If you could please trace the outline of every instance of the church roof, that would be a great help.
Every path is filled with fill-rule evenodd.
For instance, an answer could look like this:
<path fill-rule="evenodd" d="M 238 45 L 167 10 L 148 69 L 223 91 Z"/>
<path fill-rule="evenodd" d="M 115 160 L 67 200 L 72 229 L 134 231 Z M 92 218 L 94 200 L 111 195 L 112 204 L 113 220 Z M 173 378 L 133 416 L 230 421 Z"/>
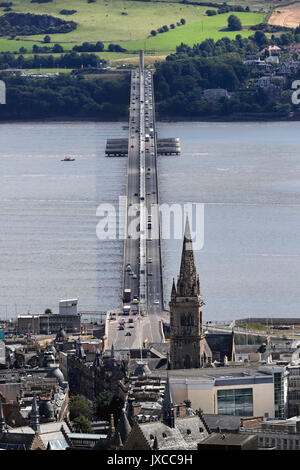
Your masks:
<path fill-rule="evenodd" d="M 119 433 L 121 437 L 122 443 L 124 443 L 128 436 L 131 430 L 131 426 L 130 425 L 125 411 L 123 409 L 121 415 L 121 416 L 116 429 L 116 434 L 118 434 Z"/>
<path fill-rule="evenodd" d="M 0 449 L 11 450 L 28 450 L 30 449 L 35 438 L 35 434 L 34 433 L 26 434 L 14 432 L 4 432 L 0 437 Z"/>
<path fill-rule="evenodd" d="M 190 417 L 176 418 L 175 423 L 175 427 L 171 428 L 162 422 L 158 421 L 147 423 L 135 423 L 125 445 L 125 450 L 131 450 L 130 442 L 133 437 L 139 441 L 137 434 L 140 433 L 141 436 L 140 441 L 146 440 L 150 448 L 153 448 L 154 440 L 158 450 L 196 450 L 198 442 L 199 442 L 208 436 L 206 429 L 199 416 L 188 416 Z"/>
<path fill-rule="evenodd" d="M 238 416 L 228 415 L 212 414 L 204 413 L 203 415 L 206 422 L 209 427 L 212 431 L 216 431 L 220 430 L 222 432 L 235 432 L 239 431 L 241 424 L 241 418 Z"/>

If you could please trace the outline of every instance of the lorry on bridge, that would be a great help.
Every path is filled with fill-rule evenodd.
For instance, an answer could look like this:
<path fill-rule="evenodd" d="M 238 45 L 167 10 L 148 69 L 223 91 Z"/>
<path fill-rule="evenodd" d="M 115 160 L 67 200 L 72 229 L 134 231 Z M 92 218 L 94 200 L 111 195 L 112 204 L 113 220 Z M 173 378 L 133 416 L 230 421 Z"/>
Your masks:
<path fill-rule="evenodd" d="M 123 296 L 123 301 L 127 303 L 130 303 L 131 301 L 131 289 L 124 289 Z"/>
<path fill-rule="evenodd" d="M 123 315 L 129 315 L 131 310 L 131 306 L 129 305 L 124 305 L 123 308 Z"/>

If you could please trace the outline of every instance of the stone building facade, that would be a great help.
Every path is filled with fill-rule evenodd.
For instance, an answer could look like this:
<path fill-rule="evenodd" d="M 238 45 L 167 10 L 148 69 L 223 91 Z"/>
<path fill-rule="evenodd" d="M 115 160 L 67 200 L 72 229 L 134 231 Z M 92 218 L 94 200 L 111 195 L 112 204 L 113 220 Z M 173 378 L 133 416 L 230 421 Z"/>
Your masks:
<path fill-rule="evenodd" d="M 172 288 L 170 305 L 170 365 L 171 369 L 185 369 L 202 367 L 204 362 L 205 348 L 205 343 L 203 331 L 202 316 L 203 301 L 200 294 L 200 284 L 195 265 L 189 223 L 187 219 L 185 230 L 182 253 L 180 271 L 176 287 L 174 279 Z"/>

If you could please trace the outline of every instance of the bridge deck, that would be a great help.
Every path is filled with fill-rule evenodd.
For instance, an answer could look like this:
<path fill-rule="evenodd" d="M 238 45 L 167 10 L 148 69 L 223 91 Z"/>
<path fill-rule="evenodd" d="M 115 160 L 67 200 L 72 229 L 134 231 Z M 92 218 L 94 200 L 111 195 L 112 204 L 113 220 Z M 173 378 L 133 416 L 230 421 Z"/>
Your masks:
<path fill-rule="evenodd" d="M 143 69 L 142 62 L 138 71 L 132 71 L 131 82 L 129 132 L 129 139 L 108 139 L 107 148 L 111 155 L 123 154 L 128 156 L 127 179 L 127 215 L 125 225 L 126 237 L 124 243 L 123 290 L 131 289 L 131 302 L 123 302 L 131 305 L 131 313 L 128 317 L 123 314 L 114 316 L 108 323 L 108 347 L 114 344 L 115 349 L 122 350 L 126 349 L 141 348 L 144 342 L 163 342 L 163 336 L 161 326 L 161 319 L 164 314 L 163 291 L 159 210 L 159 196 L 157 172 L 157 163 L 158 145 L 156 137 L 155 109 L 154 100 L 152 71 Z M 159 147 L 167 151 L 173 148 L 180 151 L 179 139 L 163 139 Z M 119 328 L 119 322 L 122 317 L 126 318 L 124 330 Z M 134 295 L 139 299 L 139 303 L 132 302 Z M 137 314 L 133 315 L 133 310 L 137 310 Z"/>

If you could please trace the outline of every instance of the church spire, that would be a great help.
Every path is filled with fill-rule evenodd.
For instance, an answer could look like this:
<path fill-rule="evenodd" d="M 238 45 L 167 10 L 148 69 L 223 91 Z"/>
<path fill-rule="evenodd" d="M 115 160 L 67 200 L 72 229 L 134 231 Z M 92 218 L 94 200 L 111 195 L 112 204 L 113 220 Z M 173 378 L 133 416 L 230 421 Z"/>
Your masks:
<path fill-rule="evenodd" d="M 192 297 L 200 295 L 200 287 L 199 278 L 198 278 L 195 264 L 194 257 L 192 242 L 188 217 L 187 217 L 186 221 L 181 261 L 180 271 L 177 283 L 177 295 L 184 297 Z"/>
<path fill-rule="evenodd" d="M 167 374 L 167 379 L 164 396 L 162 409 L 163 413 L 163 422 L 168 426 L 174 429 L 175 425 L 174 407 L 170 386 L 169 377 Z"/>
<path fill-rule="evenodd" d="M 33 398 L 32 409 L 30 414 L 31 422 L 31 426 L 34 431 L 39 432 L 40 430 L 39 418 L 40 418 L 37 401 L 37 398 L 35 394 Z"/>
<path fill-rule="evenodd" d="M 175 298 L 176 296 L 176 290 L 175 281 L 173 277 L 173 281 L 171 295 L 171 299 Z"/>
<path fill-rule="evenodd" d="M 116 429 L 116 433 L 119 433 L 121 438 L 121 442 L 124 444 L 131 430 L 131 427 L 127 417 L 127 415 L 124 409 L 123 408 L 119 422 Z"/>

